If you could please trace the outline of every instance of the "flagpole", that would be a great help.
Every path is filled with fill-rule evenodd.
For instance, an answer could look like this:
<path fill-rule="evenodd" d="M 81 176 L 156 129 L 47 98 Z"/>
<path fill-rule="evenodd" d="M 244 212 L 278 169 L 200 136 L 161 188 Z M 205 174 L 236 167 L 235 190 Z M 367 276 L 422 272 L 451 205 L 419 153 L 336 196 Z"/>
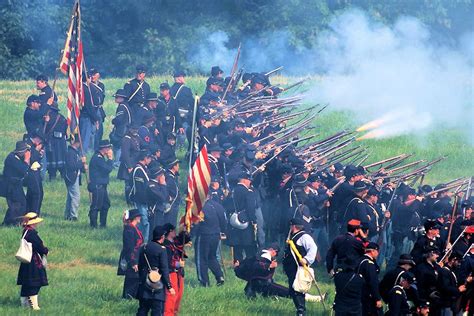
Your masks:
<path fill-rule="evenodd" d="M 199 98 L 196 94 L 195 97 L 193 111 L 192 131 L 189 147 L 189 162 L 188 167 L 189 173 L 191 173 L 192 163 L 193 158 L 194 154 L 194 144 L 196 136 L 196 123 L 197 113 L 197 109 Z"/>

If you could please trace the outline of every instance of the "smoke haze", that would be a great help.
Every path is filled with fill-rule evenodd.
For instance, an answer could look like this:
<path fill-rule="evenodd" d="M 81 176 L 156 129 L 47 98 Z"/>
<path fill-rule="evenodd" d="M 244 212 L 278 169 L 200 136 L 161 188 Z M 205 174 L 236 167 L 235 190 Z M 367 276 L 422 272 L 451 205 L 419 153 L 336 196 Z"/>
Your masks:
<path fill-rule="evenodd" d="M 472 128 L 474 98 L 473 94 L 474 78 L 474 33 L 466 34 L 460 38 L 458 47 L 450 47 L 436 43 L 429 29 L 414 17 L 401 17 L 392 25 L 386 25 L 371 19 L 361 11 L 350 10 L 334 18 L 330 24 L 329 30 L 319 35 L 313 49 L 302 49 L 296 52 L 292 47 L 288 33 L 269 34 L 265 43 L 251 38 L 243 41 L 241 63 L 249 71 L 267 71 L 282 65 L 285 67 L 283 74 L 303 76 L 309 74 L 323 74 L 322 80 L 315 82 L 308 92 L 309 102 L 330 103 L 330 108 L 355 111 L 357 120 L 364 123 L 373 119 L 383 117 L 385 123 L 375 133 L 379 138 L 411 132 L 419 133 L 437 127 L 468 126 Z M 201 61 L 202 72 L 208 72 L 212 65 L 205 63 L 219 64 L 228 74 L 236 51 L 224 47 L 229 40 L 225 32 L 214 32 L 200 46 L 192 60 Z"/>

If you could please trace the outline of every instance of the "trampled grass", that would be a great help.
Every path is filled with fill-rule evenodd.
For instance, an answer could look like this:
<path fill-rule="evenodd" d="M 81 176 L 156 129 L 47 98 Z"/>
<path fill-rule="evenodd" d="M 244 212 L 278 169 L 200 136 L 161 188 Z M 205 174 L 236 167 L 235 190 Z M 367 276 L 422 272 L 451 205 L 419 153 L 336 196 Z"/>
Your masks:
<path fill-rule="evenodd" d="M 112 204 L 109 214 L 108 228 L 104 230 L 91 230 L 88 225 L 88 194 L 84 185 L 81 190 L 80 222 L 67 222 L 63 220 L 65 200 L 65 187 L 62 181 L 51 182 L 45 181 L 45 195 L 42 215 L 46 221 L 38 227 L 40 235 L 50 249 L 48 274 L 50 285 L 40 291 L 41 312 L 34 314 L 43 315 L 128 315 L 136 313 L 137 301 L 121 301 L 123 278 L 116 276 L 117 263 L 122 241 L 121 215 L 126 206 L 123 197 L 123 183 L 115 180 L 115 174 L 109 190 Z M 187 262 L 186 273 L 186 287 L 182 305 L 182 315 L 203 315 L 211 313 L 215 315 L 293 315 L 294 309 L 290 299 L 275 300 L 259 298 L 250 302 L 245 297 L 243 291 L 245 284 L 235 277 L 230 266 L 230 254 L 224 246 L 227 275 L 224 287 L 199 288 L 193 261 L 193 249 L 189 250 L 191 257 Z M 443 155 L 448 155 L 447 160 L 435 167 L 425 181 L 431 183 L 474 174 L 474 167 L 472 163 L 473 147 L 463 141 L 460 130 L 441 130 L 421 139 L 407 136 L 363 142 L 372 149 L 371 162 L 403 152 L 414 153 L 417 158 L 431 159 Z M 22 119 L 26 99 L 29 94 L 36 93 L 33 81 L 1 81 L 0 86 L 0 165 L 3 169 L 4 159 L 24 133 L 24 127 Z M 20 240 L 21 229 L 0 227 L 0 314 L 5 315 L 29 314 L 19 306 L 19 287 L 15 285 L 19 264 L 14 257 Z M 343 128 L 350 129 L 356 126 L 349 113 L 327 111 L 317 122 L 318 130 L 323 136 Z M 110 122 L 115 112 L 115 105 L 111 95 L 125 83 L 126 79 L 106 79 L 105 83 L 108 96 L 105 105 L 107 115 L 105 136 L 110 130 Z M 333 297 L 333 287 L 323 270 L 318 268 L 317 276 L 322 289 L 331 293 L 330 302 Z M 203 93 L 205 78 L 189 78 L 188 85 L 199 94 Z M 57 91 L 60 96 L 60 110 L 65 116 L 65 80 L 58 82 Z M 307 303 L 309 315 L 324 314 L 321 304 Z M 157 91 L 160 83 L 171 78 L 153 77 L 148 80 L 153 90 Z M 286 279 L 279 267 L 276 279 L 279 283 L 286 284 Z M 0 218 L 4 216 L 6 204 L 3 198 L 0 202 Z M 287 82 L 287 78 L 277 78 L 281 82 Z M 185 170 L 180 180 L 185 181 Z"/>

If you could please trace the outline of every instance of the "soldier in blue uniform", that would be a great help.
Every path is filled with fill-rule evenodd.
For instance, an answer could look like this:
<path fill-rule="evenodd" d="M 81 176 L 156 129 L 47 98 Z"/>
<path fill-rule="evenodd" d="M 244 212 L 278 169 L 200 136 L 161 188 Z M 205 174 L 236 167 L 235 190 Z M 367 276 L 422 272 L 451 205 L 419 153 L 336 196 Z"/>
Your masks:
<path fill-rule="evenodd" d="M 193 93 L 191 89 L 185 85 L 185 75 L 184 71 L 176 71 L 174 74 L 174 83 L 170 89 L 170 95 L 176 102 L 183 127 L 189 144 L 191 136 L 191 131 L 193 115 L 194 101 L 194 97 Z"/>
<path fill-rule="evenodd" d="M 132 123 L 132 113 L 130 107 L 126 98 L 127 98 L 123 89 L 118 89 L 114 95 L 115 101 L 118 105 L 116 111 L 115 116 L 112 120 L 112 124 L 114 125 L 113 129 L 109 136 L 110 140 L 113 145 L 114 154 L 115 160 L 115 165 L 117 168 L 120 164 L 121 148 L 122 140 L 125 136 L 128 130 L 128 128 Z"/>
<path fill-rule="evenodd" d="M 409 290 L 416 279 L 412 273 L 407 271 L 403 271 L 400 275 L 396 283 L 389 292 L 387 300 L 388 306 L 388 310 L 385 315 L 389 316 L 410 315 L 410 307 L 408 301 L 408 296 L 406 291 Z"/>
<path fill-rule="evenodd" d="M 148 219 L 150 226 L 150 231 L 151 233 L 156 226 L 165 225 L 164 219 L 165 205 L 168 201 L 169 196 L 167 187 L 166 183 L 165 170 L 159 166 L 150 169 L 150 180 L 148 183 L 146 191 L 148 211 Z"/>
<path fill-rule="evenodd" d="M 172 97 L 170 91 L 170 87 L 168 83 L 161 83 L 160 86 L 160 96 L 158 99 L 158 105 L 156 111 L 157 119 L 159 123 L 159 127 L 158 128 L 162 137 L 166 136 L 169 133 L 175 133 L 184 134 L 183 120 L 179 112 L 178 104 L 177 100 Z M 164 139 L 161 141 L 165 141 Z"/>
<path fill-rule="evenodd" d="M 121 151 L 120 166 L 117 175 L 117 179 L 124 180 L 125 186 L 125 196 L 127 203 L 132 204 L 129 198 L 132 185 L 131 173 L 137 162 L 137 156 L 141 148 L 140 145 L 140 139 L 138 134 L 138 130 L 139 126 L 134 123 L 132 123 L 128 130 L 127 134 L 123 137 L 121 145 Z"/>
<path fill-rule="evenodd" d="M 224 279 L 222 271 L 216 255 L 218 250 L 220 241 L 226 233 L 226 221 L 225 210 L 217 200 L 211 198 L 206 201 L 203 207 L 204 220 L 196 225 L 193 229 L 193 233 L 196 237 L 194 244 L 195 246 L 195 258 L 197 275 L 201 285 L 205 287 L 210 285 L 208 273 L 209 268 L 217 281 L 217 285 L 221 285 L 224 283 Z"/>
<path fill-rule="evenodd" d="M 83 144 L 82 148 L 84 152 L 84 154 L 94 149 L 94 144 L 95 134 L 100 124 L 101 118 L 99 114 L 97 102 L 103 102 L 103 98 L 102 94 L 96 87 L 84 81 L 83 85 L 84 97 L 84 103 L 80 113 L 79 124 L 82 142 Z"/>
<path fill-rule="evenodd" d="M 132 121 L 135 121 L 135 118 L 138 112 L 141 107 L 145 106 L 147 96 L 150 92 L 150 86 L 145 80 L 147 70 L 145 65 L 137 65 L 136 70 L 136 77 L 128 81 L 124 86 L 124 91 L 127 96 L 127 100 L 129 104 L 132 111 Z"/>
<path fill-rule="evenodd" d="M 180 167 L 179 164 L 180 162 L 177 158 L 172 161 L 168 162 L 167 169 L 165 174 L 167 187 L 169 196 L 168 198 L 168 202 L 165 209 L 164 223 L 169 223 L 176 226 L 179 209 L 180 200 L 179 183 L 179 171 Z"/>
<path fill-rule="evenodd" d="M 379 245 L 373 242 L 369 242 L 365 249 L 365 253 L 360 262 L 358 267 L 358 271 L 362 276 L 365 282 L 362 291 L 362 315 L 382 315 L 382 299 L 379 290 L 379 285 L 378 276 L 380 269 L 376 262 L 379 252 Z"/>
<path fill-rule="evenodd" d="M 50 106 L 57 102 L 58 99 L 56 93 L 52 91 L 52 90 L 48 83 L 48 78 L 45 74 L 41 74 L 36 77 L 36 86 L 39 91 L 39 96 L 41 105 L 40 110 L 44 116 L 48 110 L 48 105 Z"/>
<path fill-rule="evenodd" d="M 171 295 L 177 294 L 170 284 L 167 252 L 163 244 L 165 237 L 165 230 L 162 226 L 158 226 L 154 229 L 152 241 L 146 244 L 140 249 L 138 262 L 139 280 L 138 296 L 139 302 L 139 306 L 136 316 L 146 316 L 151 309 L 152 315 L 161 315 L 163 310 L 163 303 L 165 300 L 165 292 L 164 288 L 167 288 Z M 156 283 L 151 280 L 149 275 L 151 271 L 157 271 L 161 276 L 161 280 Z"/>
<path fill-rule="evenodd" d="M 31 167 L 25 180 L 26 188 L 27 186 L 26 201 L 26 212 L 34 212 L 40 216 L 43 197 L 44 197 L 43 184 L 41 173 L 43 167 L 41 163 L 44 155 L 43 145 L 43 141 L 41 137 L 35 134 L 31 134 L 26 136 L 25 140 L 31 148 L 30 153 L 31 151 L 30 163 Z"/>
<path fill-rule="evenodd" d="M 105 85 L 100 80 L 100 72 L 95 68 L 90 68 L 88 72 L 88 76 L 90 79 L 89 85 L 95 108 L 97 113 L 98 119 L 95 127 L 94 140 L 94 150 L 97 150 L 99 145 L 100 140 L 103 138 L 103 125 L 106 115 L 105 111 L 103 107 L 103 103 L 105 99 Z"/>
<path fill-rule="evenodd" d="M 31 135 L 35 134 L 39 135 L 42 134 L 44 125 L 44 113 L 40 110 L 41 104 L 40 98 L 35 95 L 30 95 L 26 102 L 27 107 L 25 109 L 23 118 L 27 134 Z"/>
<path fill-rule="evenodd" d="M 68 148 L 66 155 L 66 166 L 64 174 L 64 178 L 67 190 L 67 197 L 65 209 L 65 220 L 78 221 L 78 214 L 80 199 L 80 194 L 81 174 L 87 171 L 86 157 L 81 155 L 80 148 L 80 142 L 78 137 L 76 137 Z"/>
<path fill-rule="evenodd" d="M 147 193 L 147 189 L 149 180 L 149 176 L 148 165 L 151 161 L 151 158 L 147 150 L 141 150 L 138 155 L 138 161 L 134 168 L 132 172 L 132 188 L 130 194 L 130 200 L 135 203 L 135 207 L 140 211 L 141 219 L 139 227 L 143 235 L 145 242 L 148 242 L 149 230 L 150 226 L 148 220 Z"/>
<path fill-rule="evenodd" d="M 100 227 L 106 228 L 108 210 L 110 207 L 110 201 L 108 196 L 107 187 L 109 183 L 109 175 L 114 168 L 113 163 L 113 152 L 111 143 L 107 140 L 102 140 L 99 145 L 99 149 L 92 157 L 90 163 L 90 182 L 87 189 L 92 193 L 92 198 L 89 215 L 90 219 L 90 227 L 97 228 L 97 217 L 100 212 Z"/>
<path fill-rule="evenodd" d="M 5 225 L 15 225 L 19 223 L 20 219 L 26 212 L 26 198 L 23 189 L 23 180 L 26 178 L 30 168 L 31 148 L 27 143 L 23 141 L 16 142 L 15 150 L 8 155 L 5 160 L 3 174 L 6 187 L 6 198 L 8 206 L 3 223 Z"/>
<path fill-rule="evenodd" d="M 46 144 L 45 150 L 48 164 L 47 163 L 47 168 L 50 180 L 55 180 L 57 171 L 63 176 L 67 146 L 66 140 L 67 122 L 63 115 L 60 114 L 57 104 L 53 104 L 50 108 L 45 118 L 46 122 L 44 133 Z"/>
<path fill-rule="evenodd" d="M 337 236 L 333 241 L 326 255 L 326 264 L 327 272 L 332 276 L 342 265 L 347 267 L 349 262 L 352 264 L 357 265 L 360 259 L 364 254 L 364 241 L 363 243 L 364 233 L 361 226 L 363 224 L 357 220 L 352 220 L 347 223 L 347 233 Z M 337 259 L 336 267 L 334 269 L 334 259 Z"/>

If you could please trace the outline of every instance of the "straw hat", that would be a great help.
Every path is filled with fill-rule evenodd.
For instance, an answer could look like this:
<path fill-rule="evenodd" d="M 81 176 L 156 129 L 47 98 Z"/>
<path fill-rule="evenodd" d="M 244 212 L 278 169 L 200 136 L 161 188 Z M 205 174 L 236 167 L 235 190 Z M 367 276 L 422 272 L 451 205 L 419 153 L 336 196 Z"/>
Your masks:
<path fill-rule="evenodd" d="M 26 226 L 35 224 L 39 223 L 43 221 L 43 218 L 40 218 L 37 214 L 33 212 L 29 212 L 23 216 L 24 222 L 24 224 L 22 225 Z"/>

